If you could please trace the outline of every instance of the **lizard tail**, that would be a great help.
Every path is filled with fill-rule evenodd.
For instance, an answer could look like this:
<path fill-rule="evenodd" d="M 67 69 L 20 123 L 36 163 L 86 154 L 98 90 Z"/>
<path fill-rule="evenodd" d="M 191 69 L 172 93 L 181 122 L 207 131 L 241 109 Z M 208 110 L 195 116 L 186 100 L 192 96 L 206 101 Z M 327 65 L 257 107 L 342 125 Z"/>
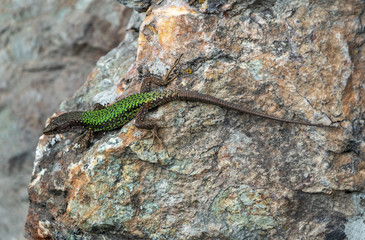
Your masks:
<path fill-rule="evenodd" d="M 179 100 L 192 101 L 196 101 L 205 103 L 215 105 L 232 110 L 257 116 L 264 118 L 271 119 L 276 121 L 289 123 L 296 124 L 306 125 L 320 127 L 328 127 L 333 128 L 337 126 L 333 126 L 313 123 L 304 121 L 290 120 L 277 117 L 258 112 L 224 100 L 208 95 L 196 92 L 184 90 L 178 90 L 177 92 Z"/>

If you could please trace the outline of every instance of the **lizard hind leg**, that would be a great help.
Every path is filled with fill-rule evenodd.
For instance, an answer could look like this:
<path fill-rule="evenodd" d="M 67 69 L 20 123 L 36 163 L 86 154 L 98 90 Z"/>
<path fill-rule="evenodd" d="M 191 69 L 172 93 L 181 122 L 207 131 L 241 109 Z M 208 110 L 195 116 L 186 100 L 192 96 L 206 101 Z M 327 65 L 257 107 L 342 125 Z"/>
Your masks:
<path fill-rule="evenodd" d="M 170 76 L 172 72 L 176 67 L 180 61 L 183 55 L 182 53 L 175 61 L 174 63 L 169 70 L 162 78 L 156 75 L 151 74 L 148 69 L 147 67 L 143 67 L 142 74 L 143 81 L 140 90 L 141 93 L 147 92 L 151 91 L 151 83 L 152 83 L 158 86 L 165 86 L 176 79 L 178 77 L 179 73 L 177 73 L 172 76 Z M 141 73 L 141 69 L 137 70 Z"/>
<path fill-rule="evenodd" d="M 180 54 L 180 56 L 176 59 L 174 63 L 169 70 L 162 79 L 163 84 L 162 86 L 164 86 L 168 84 L 174 80 L 178 77 L 179 73 L 177 73 L 171 77 L 170 76 L 171 73 L 176 67 L 179 63 L 183 55 L 184 54 Z M 155 83 L 157 85 L 159 84 Z M 160 86 L 162 85 L 159 85 Z"/>
<path fill-rule="evenodd" d="M 137 128 L 146 129 L 151 131 L 150 133 L 146 133 L 142 138 L 153 138 L 153 144 L 150 146 L 151 148 L 154 144 L 156 139 L 166 150 L 166 147 L 162 140 L 161 139 L 158 134 L 158 129 L 163 128 L 165 127 L 158 127 L 157 124 L 152 121 L 147 122 L 145 121 L 145 117 L 148 111 L 148 109 L 145 105 L 138 110 L 136 117 L 135 124 L 135 125 Z"/>
<path fill-rule="evenodd" d="M 147 66 L 142 68 L 140 66 L 137 71 L 141 74 L 142 73 L 143 81 L 140 89 L 140 93 L 145 93 L 151 91 L 151 82 L 159 86 L 164 86 L 177 78 L 178 74 L 171 77 L 170 74 L 179 63 L 183 55 L 182 53 L 175 61 L 168 72 L 167 72 L 163 78 L 149 73 Z M 157 138 L 158 142 L 159 141 L 162 146 L 166 149 L 166 148 L 158 134 L 158 128 L 156 124 L 150 121 L 146 123 L 145 118 L 148 111 L 148 105 L 140 107 L 136 115 L 135 126 L 139 128 L 151 130 L 151 134 L 147 138 L 153 137 L 153 144 Z M 145 136 L 142 138 L 146 138 L 146 134 Z"/>

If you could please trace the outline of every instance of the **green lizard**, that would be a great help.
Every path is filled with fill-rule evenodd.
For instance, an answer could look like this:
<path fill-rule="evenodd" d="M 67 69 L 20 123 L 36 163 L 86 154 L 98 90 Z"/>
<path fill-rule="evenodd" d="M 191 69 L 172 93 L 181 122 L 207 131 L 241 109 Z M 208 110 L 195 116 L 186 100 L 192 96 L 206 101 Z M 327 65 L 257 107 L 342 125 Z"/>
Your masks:
<path fill-rule="evenodd" d="M 243 113 L 246 113 L 273 120 L 289 123 L 306 125 L 320 127 L 337 127 L 335 126 L 325 125 L 301 121 L 284 119 L 257 112 L 215 97 L 191 91 L 181 90 L 173 90 L 151 91 L 151 83 L 161 86 L 166 85 L 177 77 L 175 76 L 169 79 L 169 75 L 179 62 L 182 56 L 181 55 L 163 78 L 160 78 L 147 72 L 144 77 L 141 87 L 140 93 L 132 95 L 118 101 L 112 105 L 103 109 L 88 111 L 77 111 L 65 113 L 51 120 L 42 133 L 48 135 L 70 131 L 75 128 L 83 128 L 88 130 L 85 136 L 90 140 L 93 132 L 108 131 L 120 128 L 128 122 L 135 118 L 135 123 L 136 127 L 146 129 L 153 130 L 156 137 L 156 125 L 151 122 L 146 122 L 145 119 L 148 110 L 170 102 L 178 100 L 183 101 L 193 101 L 216 105 L 225 108 Z"/>

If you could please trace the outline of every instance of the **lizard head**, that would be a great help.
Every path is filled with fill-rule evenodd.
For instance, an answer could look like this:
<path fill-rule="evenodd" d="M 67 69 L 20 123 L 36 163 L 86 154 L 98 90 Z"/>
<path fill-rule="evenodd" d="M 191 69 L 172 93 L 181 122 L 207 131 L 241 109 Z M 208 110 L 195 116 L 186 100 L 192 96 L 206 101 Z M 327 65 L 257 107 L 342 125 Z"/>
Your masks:
<path fill-rule="evenodd" d="M 65 113 L 57 117 L 53 118 L 43 131 L 43 134 L 48 135 L 49 135 L 66 132 L 71 130 L 75 127 L 81 126 L 82 114 L 82 112 L 68 112 L 70 113 Z"/>

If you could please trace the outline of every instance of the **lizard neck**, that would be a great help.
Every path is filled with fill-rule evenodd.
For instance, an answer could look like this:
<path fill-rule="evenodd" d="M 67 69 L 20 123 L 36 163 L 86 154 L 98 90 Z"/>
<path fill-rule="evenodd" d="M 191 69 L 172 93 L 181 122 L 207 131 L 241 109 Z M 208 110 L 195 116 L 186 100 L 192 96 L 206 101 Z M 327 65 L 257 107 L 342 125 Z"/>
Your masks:
<path fill-rule="evenodd" d="M 60 117 L 64 116 L 65 119 L 71 123 L 75 125 L 81 125 L 82 123 L 82 117 L 84 113 L 83 111 L 75 111 L 73 112 L 69 112 L 62 115 Z"/>

